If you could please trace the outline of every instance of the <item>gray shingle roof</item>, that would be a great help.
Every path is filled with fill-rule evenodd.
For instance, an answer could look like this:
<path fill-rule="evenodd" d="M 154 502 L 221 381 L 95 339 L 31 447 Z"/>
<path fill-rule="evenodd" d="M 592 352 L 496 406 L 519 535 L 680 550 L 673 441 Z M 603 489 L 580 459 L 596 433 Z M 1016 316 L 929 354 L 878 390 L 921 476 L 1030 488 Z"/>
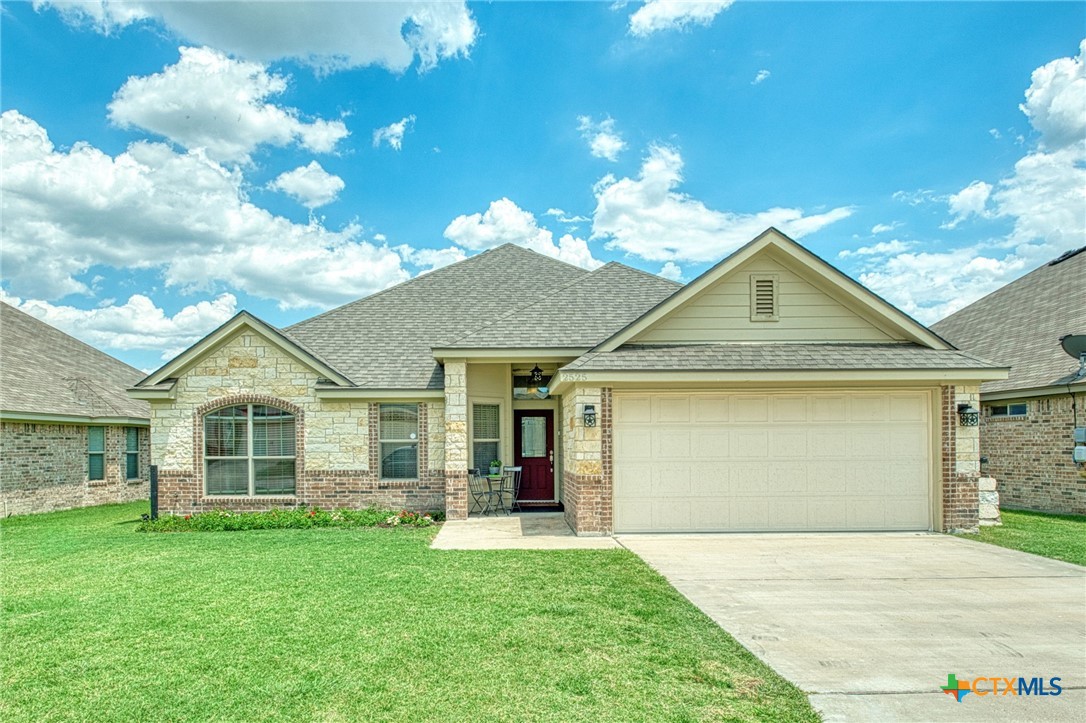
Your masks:
<path fill-rule="evenodd" d="M 959 348 L 983 355 L 1011 367 L 1008 379 L 982 383 L 981 392 L 986 393 L 1043 387 L 1067 381 L 1078 368 L 1077 362 L 1063 352 L 1058 340 L 1066 334 L 1086 334 L 1086 246 L 1059 263 L 1046 264 L 933 325 L 932 329 Z"/>
<path fill-rule="evenodd" d="M 0 302 L 0 409 L 7 412 L 89 417 L 129 417 L 145 419 L 149 417 L 150 408 L 147 402 L 129 398 L 125 390 L 145 376 L 142 372 L 104 353 L 5 303 Z"/>
<path fill-rule="evenodd" d="M 285 329 L 285 333 L 364 388 L 443 389 L 443 372 L 430 350 L 442 340 L 461 337 L 512 310 L 532 303 L 590 272 L 509 243 L 330 311 Z"/>
<path fill-rule="evenodd" d="M 455 348 L 530 347 L 593 347 L 630 323 L 681 288 L 679 284 L 616 262 L 611 262 L 587 275 L 578 278 L 539 300 L 510 311 L 492 322 L 454 341 L 434 346 Z"/>
<path fill-rule="evenodd" d="M 994 367 L 992 363 L 968 353 L 951 350 L 937 350 L 913 344 L 701 344 L 695 345 L 627 345 L 610 352 L 589 352 L 562 368 L 571 371 L 676 371 L 837 370 L 898 370 L 973 369 Z"/>

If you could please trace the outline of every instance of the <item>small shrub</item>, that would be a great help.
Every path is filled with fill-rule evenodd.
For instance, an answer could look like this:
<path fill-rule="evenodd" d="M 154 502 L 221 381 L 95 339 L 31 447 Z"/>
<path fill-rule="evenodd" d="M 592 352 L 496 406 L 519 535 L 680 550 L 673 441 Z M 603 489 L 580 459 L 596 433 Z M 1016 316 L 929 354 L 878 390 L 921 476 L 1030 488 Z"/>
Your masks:
<path fill-rule="evenodd" d="M 395 527 L 400 526 L 427 527 L 446 518 L 443 512 L 428 513 L 405 510 L 399 512 L 371 507 L 363 510 L 342 509 L 332 510 L 311 507 L 292 509 L 275 509 L 265 512 L 235 512 L 223 509 L 187 515 L 164 515 L 155 520 L 145 519 L 136 526 L 138 532 L 194 532 L 239 531 L 267 529 L 298 529 L 334 527 Z"/>

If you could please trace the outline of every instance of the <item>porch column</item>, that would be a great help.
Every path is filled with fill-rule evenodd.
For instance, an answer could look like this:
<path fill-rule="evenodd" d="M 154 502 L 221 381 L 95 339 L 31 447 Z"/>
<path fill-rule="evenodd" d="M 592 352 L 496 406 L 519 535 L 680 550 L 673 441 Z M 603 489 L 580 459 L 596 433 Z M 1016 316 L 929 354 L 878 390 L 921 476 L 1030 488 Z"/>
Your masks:
<path fill-rule="evenodd" d="M 445 402 L 445 481 L 446 513 L 447 519 L 454 520 L 466 519 L 468 514 L 468 490 L 467 467 L 468 462 L 466 364 L 465 360 L 446 360 L 444 366 Z"/>

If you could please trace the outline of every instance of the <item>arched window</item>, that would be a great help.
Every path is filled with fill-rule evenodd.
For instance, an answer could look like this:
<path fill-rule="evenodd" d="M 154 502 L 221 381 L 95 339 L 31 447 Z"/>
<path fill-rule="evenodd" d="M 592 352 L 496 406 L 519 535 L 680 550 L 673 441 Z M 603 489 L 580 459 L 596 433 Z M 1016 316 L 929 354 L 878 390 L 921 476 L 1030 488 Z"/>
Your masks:
<path fill-rule="evenodd" d="M 204 445 L 206 494 L 211 495 L 252 496 L 295 494 L 295 417 L 288 412 L 271 406 L 251 404 L 242 404 L 219 409 L 207 414 L 204 420 Z"/>

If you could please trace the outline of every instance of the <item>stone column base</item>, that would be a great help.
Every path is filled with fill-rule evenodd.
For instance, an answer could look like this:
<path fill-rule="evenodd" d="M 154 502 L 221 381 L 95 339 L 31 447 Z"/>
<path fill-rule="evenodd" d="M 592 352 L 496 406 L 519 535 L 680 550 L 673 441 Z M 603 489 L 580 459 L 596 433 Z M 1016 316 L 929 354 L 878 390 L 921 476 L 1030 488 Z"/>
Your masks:
<path fill-rule="evenodd" d="M 979 512 L 979 526 L 994 526 L 1001 525 L 999 498 L 996 479 L 989 477 L 979 477 L 978 482 Z"/>

